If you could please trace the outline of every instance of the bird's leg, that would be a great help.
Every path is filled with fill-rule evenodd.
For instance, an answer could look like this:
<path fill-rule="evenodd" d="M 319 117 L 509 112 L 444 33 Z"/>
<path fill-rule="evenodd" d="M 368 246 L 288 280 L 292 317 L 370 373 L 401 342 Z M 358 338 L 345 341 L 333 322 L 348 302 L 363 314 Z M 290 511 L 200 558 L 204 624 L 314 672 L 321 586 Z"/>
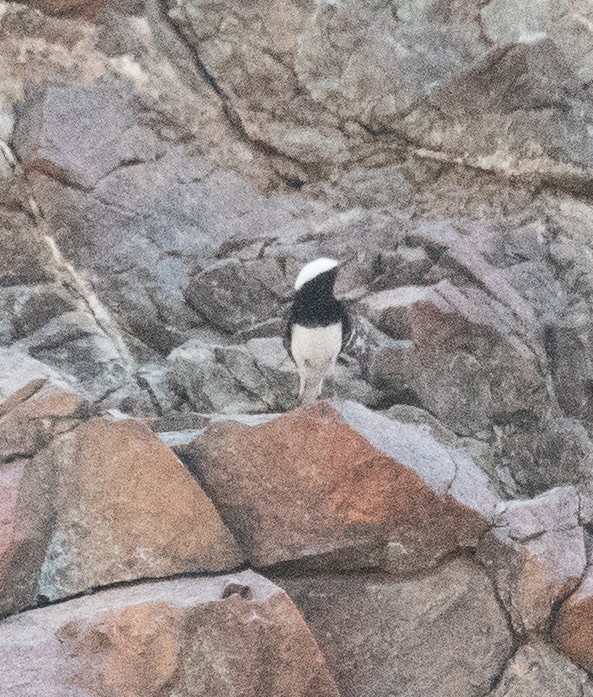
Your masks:
<path fill-rule="evenodd" d="M 306 383 L 306 366 L 303 362 L 297 365 L 298 369 L 299 377 L 299 392 L 297 402 L 298 407 L 302 404 L 302 400 L 304 395 Z"/>

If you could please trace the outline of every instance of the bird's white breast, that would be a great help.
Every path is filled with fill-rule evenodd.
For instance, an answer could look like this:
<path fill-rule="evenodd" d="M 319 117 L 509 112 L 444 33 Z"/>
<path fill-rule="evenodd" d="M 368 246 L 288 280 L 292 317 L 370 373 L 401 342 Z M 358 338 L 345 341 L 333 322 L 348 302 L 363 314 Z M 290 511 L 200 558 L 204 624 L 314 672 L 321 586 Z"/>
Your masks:
<path fill-rule="evenodd" d="M 312 366 L 330 365 L 336 360 L 342 345 L 342 326 L 340 322 L 324 327 L 305 327 L 298 324 L 293 324 L 291 335 L 291 351 L 297 365 L 306 363 Z"/>

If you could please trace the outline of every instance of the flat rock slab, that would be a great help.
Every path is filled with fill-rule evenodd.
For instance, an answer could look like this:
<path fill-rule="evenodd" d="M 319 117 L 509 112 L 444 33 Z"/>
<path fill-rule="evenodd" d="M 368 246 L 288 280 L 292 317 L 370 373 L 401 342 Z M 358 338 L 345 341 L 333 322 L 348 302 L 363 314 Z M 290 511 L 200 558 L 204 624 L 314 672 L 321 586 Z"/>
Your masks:
<path fill-rule="evenodd" d="M 139 697 L 230 697 L 339 697 L 319 649 L 304 620 L 285 592 L 252 571 L 230 576 L 168 581 L 106 591 L 50 607 L 30 611 L 14 617 L 0 624 L 0 691 L 3 697 Z"/>
<path fill-rule="evenodd" d="M 492 584 L 478 566 L 463 560 L 455 560 L 421 578 L 398 581 L 385 574 L 318 575 L 310 577 L 284 578 L 278 581 L 287 591 L 308 621 L 331 668 L 343 697 L 427 697 L 476 697 L 486 693 L 491 683 L 513 652 L 513 639 L 503 611 L 497 602 Z"/>
<path fill-rule="evenodd" d="M 184 457 L 254 566 L 263 567 L 298 560 L 304 563 L 331 564 L 332 568 L 355 568 L 382 565 L 394 573 L 406 573 L 431 566 L 442 556 L 461 547 L 474 547 L 492 522 L 498 499 L 484 475 L 465 453 L 443 447 L 429 434 L 417 426 L 398 423 L 353 402 L 318 403 L 314 406 L 269 418 L 268 422 L 253 426 L 233 420 L 210 426 L 203 435 L 184 448 Z"/>
<path fill-rule="evenodd" d="M 3 523 L 9 537 L 0 567 L 5 572 L 0 581 L 0 611 L 5 614 L 35 603 L 39 596 L 54 600 L 106 585 L 143 578 L 157 578 L 185 572 L 220 572 L 237 568 L 244 561 L 240 550 L 209 499 L 177 458 L 145 424 L 131 419 L 117 422 L 94 418 L 60 437 L 33 458 L 12 463 L 0 472 L 0 503 L 3 513 Z"/>

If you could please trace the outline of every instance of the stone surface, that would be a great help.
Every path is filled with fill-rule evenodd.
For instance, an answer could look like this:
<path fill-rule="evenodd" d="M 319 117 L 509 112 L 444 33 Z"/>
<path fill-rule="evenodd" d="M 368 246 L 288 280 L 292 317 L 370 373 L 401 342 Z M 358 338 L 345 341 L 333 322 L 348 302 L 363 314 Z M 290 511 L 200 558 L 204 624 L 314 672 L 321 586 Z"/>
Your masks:
<path fill-rule="evenodd" d="M 7 494 L 10 513 L 8 521 L 16 540 L 22 539 L 22 551 L 13 554 L 3 583 L 2 614 L 36 602 L 38 595 L 54 601 L 97 587 L 135 579 L 167 576 L 185 572 L 214 572 L 237 568 L 243 560 L 237 545 L 208 498 L 172 453 L 147 426 L 133 420 L 113 421 L 94 418 L 59 438 L 23 465 L 24 471 L 18 482 L 18 505 L 10 507 L 11 493 Z M 8 481 L 19 473 L 11 472 Z"/>
<path fill-rule="evenodd" d="M 47 697 L 89 697 L 109 694 L 115 697 L 137 697 L 151 695 L 190 697 L 241 695 L 248 697 L 338 697 L 338 692 L 329 674 L 322 656 L 304 620 L 286 594 L 270 582 L 251 571 L 231 576 L 168 581 L 106 591 L 59 605 L 21 614 L 0 625 L 0 667 L 2 691 L 6 697 L 32 697 L 39 694 L 40 685 Z"/>
<path fill-rule="evenodd" d="M 72 428 L 80 418 L 88 414 L 88 404 L 84 398 L 75 393 L 67 391 L 61 386 L 41 379 L 31 382 L 15 393 L 0 406 L 0 462 L 5 462 L 24 457 L 32 457 L 51 442 L 52 438 L 64 429 Z"/>
<path fill-rule="evenodd" d="M 574 489 L 566 487 L 555 489 L 532 500 L 508 502 L 502 505 L 494 528 L 485 535 L 478 549 L 478 557 L 495 580 L 499 595 L 510 615 L 516 631 L 524 633 L 545 631 L 555 608 L 578 584 L 585 570 L 586 556 L 584 533 L 579 524 L 579 499 Z"/>
<path fill-rule="evenodd" d="M 360 304 L 367 317 L 394 339 L 410 341 L 414 347 L 384 347 L 375 358 L 374 377 L 380 384 L 393 383 L 392 391 L 412 394 L 419 403 L 458 433 L 469 435 L 484 432 L 495 419 L 508 420 L 516 413 L 536 403 L 544 389 L 536 358 L 525 344 L 504 325 L 504 316 L 484 294 L 467 289 L 459 289 L 446 280 L 434 286 L 410 286 L 379 292 L 368 297 Z"/>
<path fill-rule="evenodd" d="M 455 559 L 419 579 L 397 581 L 386 575 L 322 575 L 298 578 L 283 578 L 278 581 L 287 591 L 310 625 L 328 662 L 343 697 L 355 697 L 359 695 L 417 697 L 430 694 L 436 697 L 466 697 L 486 694 L 492 682 L 513 652 L 513 639 L 491 584 L 481 569 L 470 562 Z"/>
<path fill-rule="evenodd" d="M 202 436 L 184 450 L 187 461 L 243 547 L 250 562 L 259 567 L 297 560 L 357 567 L 382 564 L 397 574 L 432 565 L 438 558 L 461 547 L 473 547 L 492 523 L 498 497 L 470 457 L 460 451 L 448 450 L 421 429 L 389 420 L 352 402 L 321 402 L 313 407 L 270 418 L 263 424 L 252 426 L 231 420 L 210 426 Z"/>
<path fill-rule="evenodd" d="M 498 686 L 490 693 L 490 697 L 556 697 L 560 695 L 568 697 L 593 697 L 593 684 L 588 678 L 587 674 L 579 670 L 562 656 L 557 653 L 543 642 L 535 642 L 520 647 L 506 669 Z"/>
<path fill-rule="evenodd" d="M 553 632 L 555 641 L 560 651 L 577 665 L 589 672 L 593 671 L 593 635 L 591 617 L 593 610 L 593 578 L 591 567 L 589 567 L 583 581 L 574 593 L 564 601 L 558 614 Z"/>

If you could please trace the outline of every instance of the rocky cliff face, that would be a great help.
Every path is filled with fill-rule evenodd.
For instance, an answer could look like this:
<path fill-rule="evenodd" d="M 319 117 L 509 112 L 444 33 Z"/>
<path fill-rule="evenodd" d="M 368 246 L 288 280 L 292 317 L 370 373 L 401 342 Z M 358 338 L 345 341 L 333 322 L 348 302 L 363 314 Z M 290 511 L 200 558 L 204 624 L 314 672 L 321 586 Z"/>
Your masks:
<path fill-rule="evenodd" d="M 593 694 L 592 576 L 589 564 L 593 501 L 593 11 L 587 1 L 470 0 L 303 1 L 113 0 L 35 0 L 0 4 L 0 614 L 0 686 L 2 695 L 106 696 L 167 695 L 485 697 Z M 283 315 L 299 266 L 322 253 L 344 261 L 338 287 L 356 315 L 356 338 L 338 367 L 331 401 L 294 411 L 297 376 L 280 340 Z"/>

